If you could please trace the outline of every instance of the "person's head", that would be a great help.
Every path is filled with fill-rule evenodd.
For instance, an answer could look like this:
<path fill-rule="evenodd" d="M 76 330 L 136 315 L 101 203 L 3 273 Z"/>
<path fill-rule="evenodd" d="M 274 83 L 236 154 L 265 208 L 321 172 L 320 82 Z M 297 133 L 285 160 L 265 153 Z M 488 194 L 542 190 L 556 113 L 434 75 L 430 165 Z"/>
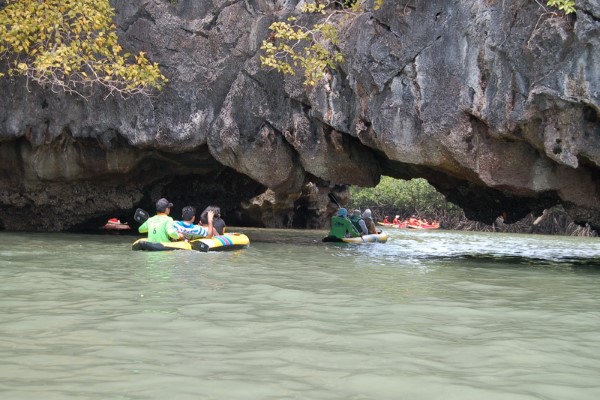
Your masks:
<path fill-rule="evenodd" d="M 182 219 L 185 221 L 193 222 L 193 221 L 195 217 L 196 210 L 194 207 L 190 206 L 187 206 L 182 209 Z"/>
<path fill-rule="evenodd" d="M 395 218 L 398 219 L 401 217 L 398 215 L 396 215 Z"/>
<path fill-rule="evenodd" d="M 158 200 L 156 204 L 156 210 L 157 212 L 166 213 L 168 209 L 170 212 L 170 209 L 173 205 L 173 203 L 169 202 L 167 199 L 163 198 L 162 198 Z"/>
<path fill-rule="evenodd" d="M 208 219 L 207 215 L 208 211 L 212 210 L 214 213 L 213 218 L 216 219 L 221 217 L 220 212 L 220 207 L 210 205 L 205 208 L 201 214 L 200 219 L 200 220 L 203 224 L 207 224 L 208 223 Z"/>
<path fill-rule="evenodd" d="M 340 208 L 337 213 L 338 217 L 342 217 L 343 218 L 347 217 L 347 215 L 348 213 L 346 208 Z"/>
<path fill-rule="evenodd" d="M 355 209 L 353 212 L 353 216 L 356 217 L 360 217 L 361 215 L 361 213 L 359 209 Z"/>
<path fill-rule="evenodd" d="M 371 210 L 369 209 L 367 209 L 363 212 L 362 217 L 365 218 L 371 218 Z"/>

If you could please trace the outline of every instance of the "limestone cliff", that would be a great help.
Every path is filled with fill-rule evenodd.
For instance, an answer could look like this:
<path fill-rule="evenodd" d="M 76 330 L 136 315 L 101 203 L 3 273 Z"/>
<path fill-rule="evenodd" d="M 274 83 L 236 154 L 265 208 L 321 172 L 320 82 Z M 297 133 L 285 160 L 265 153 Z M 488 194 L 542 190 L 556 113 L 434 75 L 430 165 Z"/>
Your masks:
<path fill-rule="evenodd" d="M 298 0 L 177 0 L 114 0 L 122 46 L 131 51 L 145 51 L 153 61 L 160 63 L 170 82 L 164 92 L 152 98 L 95 97 L 85 100 L 14 80 L 0 79 L 0 228 L 18 230 L 66 230 L 98 225 L 111 215 L 129 220 L 138 205 L 150 209 L 157 198 L 166 196 L 177 206 L 219 204 L 226 212 L 227 222 L 269 226 L 318 227 L 333 208 L 325 195 L 331 190 L 343 197 L 345 184 L 374 186 L 382 174 L 400 178 L 423 177 L 465 209 L 470 217 L 488 222 L 503 214 L 507 223 L 561 202 L 574 219 L 600 229 L 600 6 L 597 1 L 577 1 L 577 16 L 567 18 L 548 13 L 533 0 L 384 1 L 383 7 L 346 21 L 340 48 L 346 55 L 345 63 L 314 88 L 305 89 L 298 77 L 286 77 L 259 67 L 259 48 L 272 22 L 297 12 Z"/>

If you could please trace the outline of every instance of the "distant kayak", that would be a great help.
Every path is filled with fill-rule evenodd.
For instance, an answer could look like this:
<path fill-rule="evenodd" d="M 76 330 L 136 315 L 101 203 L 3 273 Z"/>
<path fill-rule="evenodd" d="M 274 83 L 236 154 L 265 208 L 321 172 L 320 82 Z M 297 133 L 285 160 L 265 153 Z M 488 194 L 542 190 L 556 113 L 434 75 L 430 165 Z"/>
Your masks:
<path fill-rule="evenodd" d="M 145 239 L 140 239 L 132 244 L 132 250 L 159 251 L 186 250 L 193 250 L 205 252 L 210 251 L 226 251 L 242 249 L 248 247 L 250 242 L 248 237 L 244 234 L 240 233 L 228 233 L 208 239 L 206 238 L 187 241 L 167 242 L 155 243 L 149 242 Z"/>
<path fill-rule="evenodd" d="M 112 218 L 108 220 L 106 224 L 101 227 L 100 229 L 107 230 L 130 230 L 131 228 L 127 223 L 123 223 L 119 220 L 115 218 Z"/>
<path fill-rule="evenodd" d="M 432 224 L 407 224 L 407 226 L 406 227 L 410 229 L 438 229 L 440 228 L 440 224 L 438 223 L 434 223 Z"/>
<path fill-rule="evenodd" d="M 387 242 L 388 236 L 384 231 L 377 234 L 373 234 L 365 235 L 358 237 L 342 238 L 338 238 L 329 236 L 322 239 L 323 242 L 327 242 L 350 243 L 383 243 Z"/>
<path fill-rule="evenodd" d="M 399 229 L 402 229 L 407 228 L 407 223 L 405 222 L 398 224 L 389 223 L 377 222 L 378 225 L 383 226 Z"/>

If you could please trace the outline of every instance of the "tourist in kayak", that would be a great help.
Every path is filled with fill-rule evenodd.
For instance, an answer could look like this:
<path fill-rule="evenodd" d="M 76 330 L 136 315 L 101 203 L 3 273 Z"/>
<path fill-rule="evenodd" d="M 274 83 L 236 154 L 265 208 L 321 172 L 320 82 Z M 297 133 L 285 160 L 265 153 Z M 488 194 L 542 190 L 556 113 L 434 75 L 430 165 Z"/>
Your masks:
<path fill-rule="evenodd" d="M 368 234 L 368 230 L 366 225 L 364 221 L 361 216 L 361 213 L 359 209 L 355 209 L 350 219 L 353 225 L 359 233 L 364 234 Z"/>
<path fill-rule="evenodd" d="M 389 217 L 387 216 L 385 216 L 383 222 L 383 224 L 390 224 Z"/>
<path fill-rule="evenodd" d="M 328 237 L 332 238 L 331 237 L 339 239 L 346 237 L 359 237 L 360 235 L 352 223 L 347 217 L 347 210 L 344 208 L 340 208 L 337 214 L 331 218 L 331 228 Z"/>
<path fill-rule="evenodd" d="M 174 226 L 178 233 L 180 233 L 184 238 L 189 240 L 203 238 L 213 238 L 213 221 L 214 211 L 210 210 L 207 214 L 207 219 L 208 227 L 206 228 L 200 225 L 196 225 L 194 224 L 196 209 L 191 206 L 185 206 L 182 211 L 182 221 L 175 221 Z"/>
<path fill-rule="evenodd" d="M 397 225 L 401 224 L 401 222 L 399 218 L 400 218 L 400 215 L 396 215 L 392 222 L 392 224 Z"/>
<path fill-rule="evenodd" d="M 173 220 L 169 215 L 171 208 L 174 205 L 164 198 L 160 198 L 156 204 L 156 215 L 146 220 L 138 229 L 140 233 L 148 233 L 148 237 L 147 241 L 156 243 L 165 242 L 169 242 L 170 239 L 177 240 L 184 236 L 178 233 L 174 226 Z"/>
<path fill-rule="evenodd" d="M 205 225 L 208 223 L 207 218 L 207 214 L 209 210 L 212 210 L 214 213 L 213 221 L 214 235 L 223 235 L 225 232 L 226 225 L 224 220 L 221 217 L 220 211 L 220 207 L 216 206 L 208 206 L 202 213 L 200 218 L 201 223 Z"/>
<path fill-rule="evenodd" d="M 371 216 L 371 211 L 370 209 L 366 209 L 363 213 L 362 218 L 367 229 L 367 234 L 376 234 L 378 233 L 376 229 L 375 224 Z"/>
<path fill-rule="evenodd" d="M 416 214 L 413 214 L 408 220 L 408 224 L 412 226 L 419 226 L 421 225 L 421 221 L 418 218 Z"/>

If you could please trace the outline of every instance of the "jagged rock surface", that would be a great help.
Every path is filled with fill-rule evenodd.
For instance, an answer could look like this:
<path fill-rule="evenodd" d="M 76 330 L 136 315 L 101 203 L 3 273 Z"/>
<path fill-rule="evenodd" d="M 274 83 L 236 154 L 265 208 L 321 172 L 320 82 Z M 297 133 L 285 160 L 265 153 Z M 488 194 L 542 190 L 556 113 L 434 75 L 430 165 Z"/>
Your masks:
<path fill-rule="evenodd" d="M 66 230 L 99 225 L 109 216 L 129 217 L 138 205 L 149 209 L 158 197 L 167 196 L 180 208 L 188 203 L 203 207 L 213 202 L 222 206 L 230 223 L 249 223 L 261 226 L 318 227 L 334 208 L 325 195 L 332 190 L 344 198 L 343 184 L 374 186 L 382 174 L 402 178 L 423 177 L 465 209 L 469 217 L 489 223 L 501 214 L 507 223 L 560 202 L 575 220 L 600 228 L 600 7 L 596 1 L 577 1 L 577 17 L 566 18 L 544 12 L 536 1 L 516 0 L 500 2 L 477 0 L 447 2 L 440 0 L 406 3 L 387 0 L 379 11 L 369 11 L 345 22 L 341 46 L 347 60 L 315 88 L 305 89 L 299 77 L 285 77 L 259 67 L 259 43 L 267 37 L 270 23 L 297 12 L 298 1 L 241 0 L 219 1 L 114 0 L 122 45 L 130 52 L 143 50 L 162 67 L 170 82 L 165 91 L 155 98 L 93 97 L 87 100 L 4 79 L 0 83 L 0 228 L 18 230 Z"/>

